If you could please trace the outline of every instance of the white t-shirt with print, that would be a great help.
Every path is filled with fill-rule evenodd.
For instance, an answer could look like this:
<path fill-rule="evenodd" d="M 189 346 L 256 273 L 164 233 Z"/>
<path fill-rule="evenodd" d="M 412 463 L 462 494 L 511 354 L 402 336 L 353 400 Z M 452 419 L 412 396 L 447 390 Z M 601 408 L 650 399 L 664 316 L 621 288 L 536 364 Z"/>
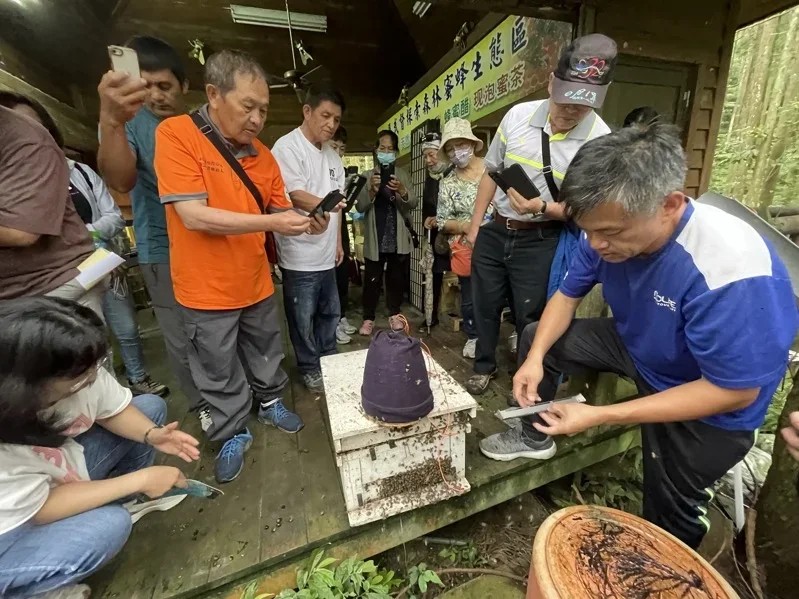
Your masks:
<path fill-rule="evenodd" d="M 57 448 L 0 443 L 0 535 L 13 530 L 35 516 L 47 500 L 50 489 L 61 484 L 83 480 L 90 480 L 81 445 L 72 438 L 90 429 L 96 420 L 109 418 L 119 413 L 128 406 L 132 398 L 130 390 L 123 387 L 104 369 L 100 369 L 96 382 L 75 394 L 60 401 L 44 412 L 43 416 L 56 415 L 55 424 L 59 426 L 66 425 L 65 436 L 69 437 L 62 446 Z"/>
<path fill-rule="evenodd" d="M 344 190 L 345 170 L 338 153 L 326 144 L 320 149 L 311 143 L 298 128 L 278 139 L 271 151 L 278 163 L 288 192 L 303 191 L 322 198 L 335 189 Z M 279 265 L 283 268 L 305 272 L 316 272 L 334 268 L 340 213 L 332 213 L 327 231 L 320 235 L 311 235 L 305 234 L 294 237 L 275 235 L 278 245 Z"/>

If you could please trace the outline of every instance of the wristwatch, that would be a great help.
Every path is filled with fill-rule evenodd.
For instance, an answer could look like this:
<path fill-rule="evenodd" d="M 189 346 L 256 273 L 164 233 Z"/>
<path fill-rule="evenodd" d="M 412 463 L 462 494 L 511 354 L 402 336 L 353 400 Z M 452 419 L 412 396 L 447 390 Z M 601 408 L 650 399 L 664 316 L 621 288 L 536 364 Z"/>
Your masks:
<path fill-rule="evenodd" d="M 546 211 L 547 207 L 547 201 L 543 200 L 541 200 L 542 202 L 541 209 L 538 211 L 531 214 L 534 217 L 538 217 L 544 215 Z"/>

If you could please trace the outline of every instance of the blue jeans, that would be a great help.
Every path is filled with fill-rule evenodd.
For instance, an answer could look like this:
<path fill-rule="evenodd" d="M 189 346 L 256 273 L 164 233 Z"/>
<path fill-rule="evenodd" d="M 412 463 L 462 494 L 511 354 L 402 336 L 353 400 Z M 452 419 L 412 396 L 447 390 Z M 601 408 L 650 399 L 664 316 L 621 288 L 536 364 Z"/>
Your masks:
<path fill-rule="evenodd" d="M 468 338 L 469 339 L 477 339 L 477 334 L 474 316 L 473 294 L 471 277 L 458 277 L 460 286 L 460 299 L 461 305 L 462 327 Z"/>
<path fill-rule="evenodd" d="M 295 353 L 299 370 L 303 374 L 320 372 L 320 357 L 337 353 L 336 344 L 336 330 L 341 314 L 336 281 L 335 269 L 313 272 L 296 271 L 282 268 L 283 280 L 284 307 L 287 319 L 289 334 Z"/>
<path fill-rule="evenodd" d="M 130 513 L 119 504 L 109 504 L 80 514 L 47 524 L 39 525 L 28 522 L 0 536 L 0 597 L 7 599 L 21 599 L 79 582 L 98 570 L 116 555 L 126 543 L 132 527 Z M 152 465 L 155 456 L 153 448 L 120 437 L 95 424 L 86 432 L 74 439 L 83 446 L 87 469 L 93 481 L 132 472 Z M 166 405 L 161 398 L 153 395 L 144 395 L 133 398 L 133 405 L 158 425 L 166 421 Z"/>
<path fill-rule="evenodd" d="M 147 375 L 144 363 L 143 349 L 136 318 L 136 311 L 132 296 L 129 291 L 122 297 L 118 297 L 111 288 L 103 294 L 102 305 L 104 314 L 108 325 L 119 343 L 121 357 L 126 369 L 127 377 L 133 383 L 142 381 Z"/>

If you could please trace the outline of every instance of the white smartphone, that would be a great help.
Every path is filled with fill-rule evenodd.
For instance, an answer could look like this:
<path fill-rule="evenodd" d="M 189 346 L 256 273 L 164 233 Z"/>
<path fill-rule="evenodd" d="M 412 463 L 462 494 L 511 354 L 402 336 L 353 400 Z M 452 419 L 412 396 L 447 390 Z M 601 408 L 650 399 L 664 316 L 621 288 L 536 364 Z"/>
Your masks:
<path fill-rule="evenodd" d="M 120 46 L 110 45 L 108 49 L 109 56 L 111 60 L 112 69 L 117 72 L 123 72 L 127 73 L 133 78 L 139 79 L 141 76 L 137 54 L 134 49 Z"/>

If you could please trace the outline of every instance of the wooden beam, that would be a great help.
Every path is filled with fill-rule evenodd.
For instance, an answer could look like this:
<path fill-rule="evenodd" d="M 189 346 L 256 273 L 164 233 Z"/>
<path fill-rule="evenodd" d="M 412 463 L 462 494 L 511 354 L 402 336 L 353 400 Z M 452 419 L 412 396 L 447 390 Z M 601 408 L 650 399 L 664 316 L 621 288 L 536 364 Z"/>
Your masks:
<path fill-rule="evenodd" d="M 792 205 L 790 206 L 769 206 L 768 210 L 771 217 L 792 216 L 799 216 L 799 205 Z"/>
<path fill-rule="evenodd" d="M 795 0 L 742 0 L 740 8 L 737 15 L 736 26 L 740 28 L 751 24 L 798 5 L 799 1 Z"/>
<path fill-rule="evenodd" d="M 799 215 L 794 215 L 792 216 L 783 216 L 772 219 L 772 225 L 785 235 L 795 235 L 799 234 Z"/>
<path fill-rule="evenodd" d="M 97 130 L 85 116 L 70 106 L 43 92 L 21 79 L 5 71 L 0 70 L 0 89 L 16 92 L 32 98 L 38 101 L 46 108 L 58 125 L 64 137 L 65 144 L 69 147 L 83 151 L 94 152 L 97 146 Z"/>

